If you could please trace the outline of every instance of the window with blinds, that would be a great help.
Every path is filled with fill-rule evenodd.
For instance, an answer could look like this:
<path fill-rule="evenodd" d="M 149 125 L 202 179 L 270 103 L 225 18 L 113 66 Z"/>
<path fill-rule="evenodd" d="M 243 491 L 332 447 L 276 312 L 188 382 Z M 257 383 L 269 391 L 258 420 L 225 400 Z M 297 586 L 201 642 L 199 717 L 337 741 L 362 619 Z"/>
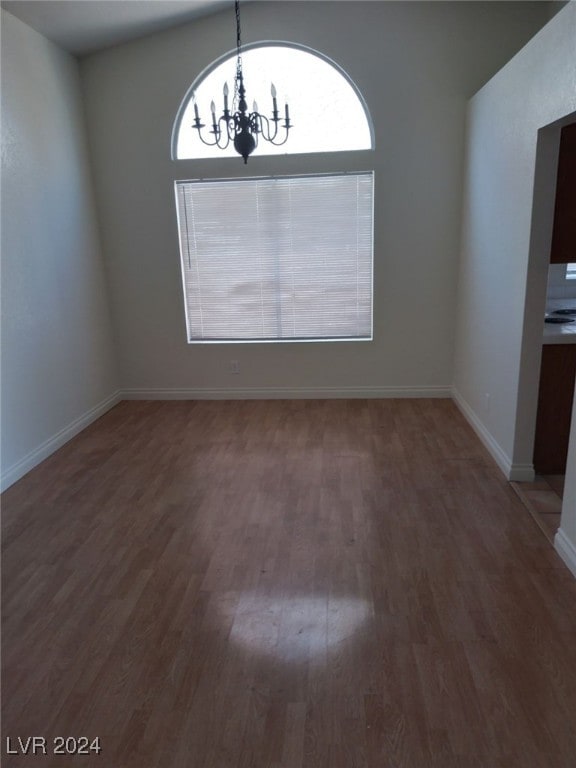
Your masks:
<path fill-rule="evenodd" d="M 372 335 L 373 235 L 373 173 L 361 173 L 204 181 L 179 181 L 175 183 L 187 328 L 189 342 L 253 341 L 370 340 Z"/>
<path fill-rule="evenodd" d="M 565 279 L 568 280 L 576 280 L 576 263 L 568 263 L 566 266 Z"/>

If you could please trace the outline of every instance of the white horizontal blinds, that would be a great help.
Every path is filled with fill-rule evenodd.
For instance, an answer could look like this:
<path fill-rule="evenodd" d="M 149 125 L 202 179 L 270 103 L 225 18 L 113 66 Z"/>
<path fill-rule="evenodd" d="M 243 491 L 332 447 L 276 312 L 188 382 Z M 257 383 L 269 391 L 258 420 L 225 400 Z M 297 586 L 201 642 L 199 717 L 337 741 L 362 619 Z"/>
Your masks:
<path fill-rule="evenodd" d="M 372 338 L 372 199 L 373 177 L 371 173 L 176 183 L 184 287 L 190 340 L 246 340 Z"/>
<path fill-rule="evenodd" d="M 576 263 L 568 263 L 566 267 L 566 279 L 575 279 L 576 281 Z"/>

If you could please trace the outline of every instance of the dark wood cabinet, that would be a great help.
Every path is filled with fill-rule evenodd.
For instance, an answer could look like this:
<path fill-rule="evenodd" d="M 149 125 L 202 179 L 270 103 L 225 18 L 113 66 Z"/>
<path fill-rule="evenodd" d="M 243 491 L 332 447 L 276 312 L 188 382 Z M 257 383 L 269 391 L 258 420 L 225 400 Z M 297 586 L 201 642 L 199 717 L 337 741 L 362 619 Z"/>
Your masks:
<path fill-rule="evenodd" d="M 534 469 L 539 474 L 565 474 L 570 431 L 572 408 L 576 376 L 576 344 L 547 344 L 543 345 L 534 454 Z"/>
<path fill-rule="evenodd" d="M 566 263 L 576 261 L 576 122 L 564 127 L 561 131 L 558 165 L 553 232 L 550 259 L 550 263 Z"/>

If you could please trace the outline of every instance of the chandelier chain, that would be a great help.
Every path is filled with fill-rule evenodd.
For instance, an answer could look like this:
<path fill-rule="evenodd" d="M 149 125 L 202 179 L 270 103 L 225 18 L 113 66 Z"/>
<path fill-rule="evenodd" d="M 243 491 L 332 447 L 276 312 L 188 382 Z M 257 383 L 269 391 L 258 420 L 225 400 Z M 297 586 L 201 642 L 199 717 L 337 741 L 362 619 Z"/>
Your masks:
<path fill-rule="evenodd" d="M 237 34 L 236 38 L 237 44 L 237 53 L 240 57 L 241 47 L 241 37 L 240 14 L 239 6 L 240 6 L 239 0 L 235 0 L 235 10 L 236 26 Z"/>
<path fill-rule="evenodd" d="M 237 60 L 236 73 L 236 77 L 234 87 L 234 100 L 233 102 L 235 106 L 237 105 L 239 96 L 238 92 L 239 82 L 242 78 L 241 40 L 240 9 L 240 4 L 239 0 L 235 0 L 236 35 Z"/>

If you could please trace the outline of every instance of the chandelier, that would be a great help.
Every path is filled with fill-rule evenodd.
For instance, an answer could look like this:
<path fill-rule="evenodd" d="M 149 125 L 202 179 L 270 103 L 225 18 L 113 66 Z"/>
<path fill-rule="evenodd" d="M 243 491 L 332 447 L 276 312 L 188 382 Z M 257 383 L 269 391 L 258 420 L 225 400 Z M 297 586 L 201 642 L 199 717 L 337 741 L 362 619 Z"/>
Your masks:
<path fill-rule="evenodd" d="M 242 156 L 246 165 L 248 157 L 258 145 L 259 138 L 278 146 L 286 143 L 291 126 L 288 103 L 285 104 L 283 121 L 279 116 L 275 85 L 271 83 L 272 109 L 272 116 L 269 118 L 259 113 L 256 101 L 253 102 L 252 112 L 248 112 L 242 68 L 239 0 L 235 0 L 237 55 L 232 112 L 229 108 L 229 90 L 227 82 L 223 88 L 223 112 L 217 119 L 215 102 L 211 101 L 211 128 L 209 132 L 214 138 L 208 140 L 204 138 L 201 131 L 207 126 L 201 122 L 197 104 L 194 103 L 195 118 L 193 127 L 198 130 L 198 135 L 202 142 L 209 146 L 217 146 L 224 151 L 232 141 L 236 152 Z"/>

